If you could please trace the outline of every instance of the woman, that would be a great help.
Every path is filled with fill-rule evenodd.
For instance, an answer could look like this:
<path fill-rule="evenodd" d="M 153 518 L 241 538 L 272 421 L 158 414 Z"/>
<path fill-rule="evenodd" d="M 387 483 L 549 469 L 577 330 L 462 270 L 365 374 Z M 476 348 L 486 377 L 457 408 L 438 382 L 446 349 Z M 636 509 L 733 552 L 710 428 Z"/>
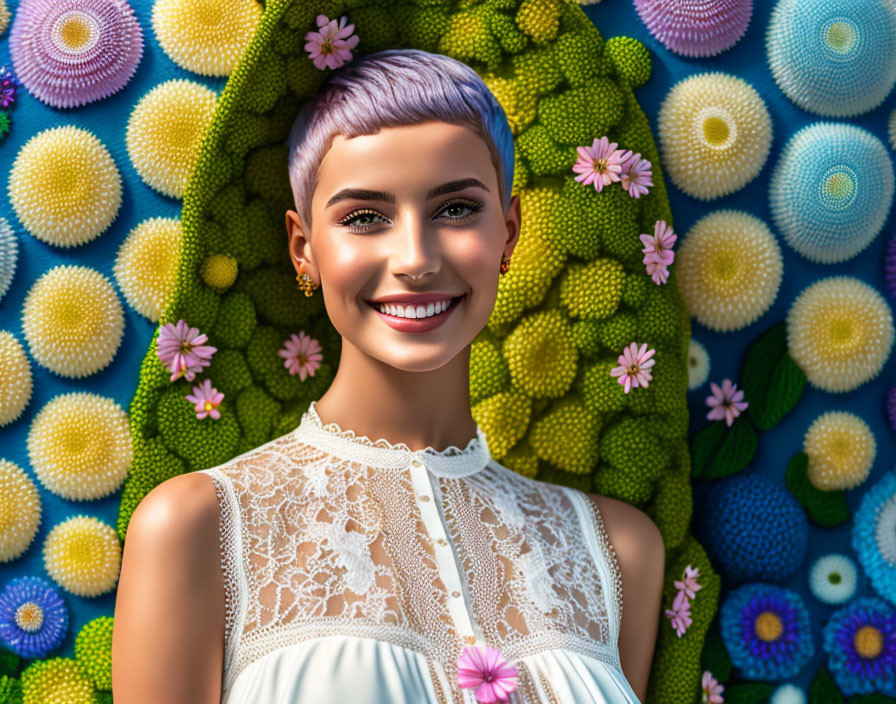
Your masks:
<path fill-rule="evenodd" d="M 474 70 L 453 59 L 416 50 L 391 50 L 369 55 L 335 72 L 297 118 L 290 139 L 290 177 L 297 208 L 286 216 L 290 253 L 305 295 L 323 295 L 327 313 L 343 340 L 338 372 L 326 393 L 310 405 L 296 429 L 222 465 L 169 479 L 148 494 L 130 520 L 119 585 L 113 644 L 113 690 L 117 702 L 219 702 L 395 704 L 490 701 L 634 704 L 644 698 L 657 629 L 664 567 L 664 547 L 658 529 L 643 512 L 627 504 L 522 477 L 490 458 L 486 436 L 471 417 L 469 390 L 470 344 L 488 321 L 520 231 L 520 199 L 511 196 L 514 142 L 504 112 Z"/>

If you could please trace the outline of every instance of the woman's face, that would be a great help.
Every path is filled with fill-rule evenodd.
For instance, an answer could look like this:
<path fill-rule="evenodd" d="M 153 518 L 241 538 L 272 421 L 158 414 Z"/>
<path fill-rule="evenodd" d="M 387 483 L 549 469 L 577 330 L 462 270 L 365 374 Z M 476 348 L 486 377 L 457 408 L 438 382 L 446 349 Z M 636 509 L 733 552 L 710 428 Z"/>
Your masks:
<path fill-rule="evenodd" d="M 501 207 L 497 175 L 484 140 L 467 127 L 435 121 L 383 129 L 379 133 L 347 139 L 338 134 L 319 168 L 319 180 L 311 202 L 312 231 L 309 238 L 296 211 L 287 212 L 291 256 L 298 272 L 301 262 L 314 281 L 320 282 L 327 313 L 345 342 L 391 366 L 408 371 L 427 371 L 441 367 L 463 350 L 486 325 L 495 304 L 502 255 L 510 256 L 519 236 L 520 214 L 518 197 L 512 199 L 506 215 Z M 407 301 L 402 318 L 396 309 L 381 314 L 374 302 L 390 299 L 395 306 Z M 450 307 L 439 315 L 434 301 L 451 300 Z"/>

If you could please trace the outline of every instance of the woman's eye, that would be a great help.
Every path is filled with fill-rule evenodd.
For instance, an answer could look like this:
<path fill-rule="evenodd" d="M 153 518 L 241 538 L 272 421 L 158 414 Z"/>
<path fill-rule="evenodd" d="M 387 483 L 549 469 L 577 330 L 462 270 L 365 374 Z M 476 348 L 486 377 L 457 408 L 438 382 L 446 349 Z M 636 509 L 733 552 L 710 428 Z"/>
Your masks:
<path fill-rule="evenodd" d="M 340 225 L 348 227 L 349 231 L 362 232 L 372 229 L 377 223 L 375 219 L 378 218 L 385 222 L 389 221 L 374 210 L 365 210 L 352 212 L 340 221 Z M 475 201 L 453 201 L 444 205 L 440 213 L 447 213 L 450 221 L 463 221 L 482 209 L 482 204 Z M 464 214 L 465 210 L 470 212 Z"/>
<path fill-rule="evenodd" d="M 373 224 L 372 219 L 378 217 L 382 219 L 382 216 L 373 211 L 360 211 L 355 213 L 352 213 L 341 221 L 340 224 L 349 227 L 350 230 L 357 231 L 363 231 L 371 228 Z M 359 225 L 355 225 L 359 221 L 363 222 Z"/>
<path fill-rule="evenodd" d="M 471 216 L 472 214 L 481 210 L 482 205 L 474 201 L 465 201 L 460 201 L 450 202 L 444 206 L 442 212 L 452 211 L 458 214 L 450 217 L 450 219 L 457 220 L 464 220 Z M 460 215 L 458 211 L 463 212 L 464 209 L 471 211 L 465 215 Z"/>

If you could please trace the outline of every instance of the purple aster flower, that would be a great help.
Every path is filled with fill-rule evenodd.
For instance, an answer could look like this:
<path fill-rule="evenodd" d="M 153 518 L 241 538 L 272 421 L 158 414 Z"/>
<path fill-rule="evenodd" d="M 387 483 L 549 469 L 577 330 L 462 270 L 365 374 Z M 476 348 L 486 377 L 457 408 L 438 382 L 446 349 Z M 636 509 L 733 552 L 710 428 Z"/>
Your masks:
<path fill-rule="evenodd" d="M 157 341 L 157 355 L 162 362 L 172 373 L 169 381 L 174 381 L 183 376 L 189 381 L 193 381 L 197 373 L 210 364 L 211 357 L 217 348 L 210 346 L 202 345 L 208 340 L 207 335 L 199 333 L 197 328 L 188 326 L 182 318 L 176 325 L 169 323 L 161 328 Z"/>
<path fill-rule="evenodd" d="M 617 149 L 618 143 L 610 143 L 607 137 L 603 135 L 600 139 L 595 138 L 591 146 L 577 146 L 578 160 L 571 169 L 579 175 L 574 178 L 585 185 L 593 184 L 598 192 L 611 183 L 620 181 L 622 168 L 621 162 L 624 152 Z"/>
<path fill-rule="evenodd" d="M 22 0 L 16 13 L 10 35 L 10 53 L 16 72 L 24 85 L 36 98 L 54 107 L 68 108 L 86 104 L 112 95 L 125 86 L 134 73 L 143 53 L 142 31 L 131 7 L 126 0 Z"/>
<path fill-rule="evenodd" d="M 876 597 L 858 597 L 832 614 L 823 631 L 823 646 L 829 657 L 828 664 L 835 681 L 842 693 L 848 696 L 872 692 L 876 690 L 893 690 L 896 685 L 896 612 L 890 604 Z"/>
<path fill-rule="evenodd" d="M 317 18 L 318 31 L 308 31 L 305 36 L 306 43 L 304 48 L 309 54 L 316 68 L 321 69 L 329 68 L 335 69 L 352 60 L 351 50 L 359 44 L 359 37 L 351 34 L 354 30 L 354 24 L 346 25 L 347 20 L 345 16 L 341 17 L 338 23 L 335 19 L 331 20 L 321 13 Z"/>
<path fill-rule="evenodd" d="M 712 381 L 710 385 L 712 394 L 706 398 L 706 403 L 711 409 L 707 414 L 707 420 L 725 420 L 729 428 L 735 419 L 750 405 L 744 399 L 744 389 L 737 390 L 737 385 L 726 378 L 720 387 Z"/>
<path fill-rule="evenodd" d="M 798 593 L 775 585 L 759 583 L 751 583 L 731 591 L 720 611 L 720 624 L 722 638 L 734 664 L 745 678 L 781 681 L 795 675 L 815 654 L 807 609 Z"/>
<path fill-rule="evenodd" d="M 61 644 L 67 633 L 69 618 L 67 606 L 52 584 L 46 580 L 35 576 L 25 576 L 12 579 L 0 593 L 0 641 L 5 646 L 22 657 L 31 658 L 41 658 Z"/>
<path fill-rule="evenodd" d="M 193 394 L 189 394 L 185 397 L 194 404 L 197 418 L 201 420 L 208 416 L 216 420 L 220 418 L 220 413 L 218 407 L 223 399 L 224 394 L 211 386 L 211 380 L 206 378 L 200 385 L 193 387 Z"/>
<path fill-rule="evenodd" d="M 635 0 L 635 9 L 650 33 L 669 50 L 684 56 L 697 57 L 713 56 L 733 46 L 746 32 L 752 13 L 754 0 Z"/>
<path fill-rule="evenodd" d="M 641 158 L 640 153 L 633 154 L 628 150 L 622 158 L 622 169 L 620 175 L 621 184 L 631 197 L 638 198 L 642 195 L 648 193 L 648 187 L 653 186 L 652 175 L 652 166 L 649 160 Z"/>

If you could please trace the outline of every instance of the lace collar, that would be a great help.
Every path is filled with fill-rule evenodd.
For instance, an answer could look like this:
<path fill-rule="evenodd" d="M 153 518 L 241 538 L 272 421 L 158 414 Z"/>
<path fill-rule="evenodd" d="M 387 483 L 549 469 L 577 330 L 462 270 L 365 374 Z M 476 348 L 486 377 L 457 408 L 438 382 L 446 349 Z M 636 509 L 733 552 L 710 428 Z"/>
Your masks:
<path fill-rule="evenodd" d="M 344 430 L 336 423 L 324 424 L 317 413 L 315 401 L 311 401 L 295 433 L 301 440 L 341 458 L 370 466 L 396 468 L 405 467 L 420 461 L 432 473 L 441 476 L 463 477 L 473 474 L 486 467 L 491 458 L 484 431 L 477 425 L 476 434 L 463 449 L 453 445 L 443 450 L 436 450 L 430 446 L 422 450 L 411 450 L 406 443 L 392 443 L 385 439 L 372 440 L 366 436 L 358 436 L 350 429 Z"/>

